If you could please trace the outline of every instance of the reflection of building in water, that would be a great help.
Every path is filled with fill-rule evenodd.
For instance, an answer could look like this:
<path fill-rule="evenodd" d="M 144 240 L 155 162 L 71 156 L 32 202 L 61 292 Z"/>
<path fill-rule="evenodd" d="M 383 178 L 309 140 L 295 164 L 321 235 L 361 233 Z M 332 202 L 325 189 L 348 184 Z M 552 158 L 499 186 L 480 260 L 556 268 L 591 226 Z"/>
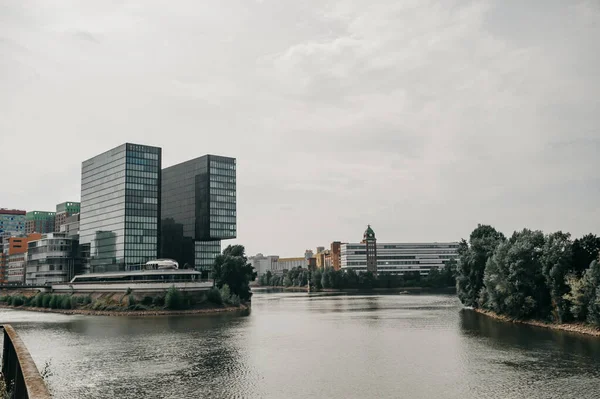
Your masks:
<path fill-rule="evenodd" d="M 402 274 L 416 272 L 426 276 L 430 270 L 443 268 L 450 261 L 457 258 L 458 242 L 430 243 L 377 243 L 374 232 L 370 226 L 365 231 L 362 243 L 342 243 L 340 251 L 340 261 L 342 269 L 352 269 L 358 272 L 370 271 L 376 273 Z"/>

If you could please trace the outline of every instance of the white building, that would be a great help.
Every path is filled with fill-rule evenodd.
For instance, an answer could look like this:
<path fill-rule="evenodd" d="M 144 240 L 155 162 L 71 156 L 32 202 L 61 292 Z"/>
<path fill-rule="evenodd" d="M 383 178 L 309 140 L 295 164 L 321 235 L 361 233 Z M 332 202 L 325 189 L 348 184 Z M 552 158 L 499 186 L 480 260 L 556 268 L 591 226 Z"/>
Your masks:
<path fill-rule="evenodd" d="M 274 264 L 276 264 L 280 256 L 269 255 L 271 256 L 265 256 L 260 253 L 256 255 L 248 258 L 249 263 L 251 263 L 257 273 L 257 278 L 269 271 L 273 272 L 274 268 L 275 270 Z"/>
<path fill-rule="evenodd" d="M 458 242 L 448 242 L 444 243 L 376 243 L 377 273 L 403 274 L 407 272 L 418 272 L 422 275 L 427 275 L 431 269 L 437 268 L 438 269 L 443 268 L 450 259 L 454 259 L 458 257 L 457 251 L 459 244 Z M 366 243 L 345 243 L 341 245 L 341 269 L 352 269 L 358 272 L 365 272 L 367 268 Z"/>

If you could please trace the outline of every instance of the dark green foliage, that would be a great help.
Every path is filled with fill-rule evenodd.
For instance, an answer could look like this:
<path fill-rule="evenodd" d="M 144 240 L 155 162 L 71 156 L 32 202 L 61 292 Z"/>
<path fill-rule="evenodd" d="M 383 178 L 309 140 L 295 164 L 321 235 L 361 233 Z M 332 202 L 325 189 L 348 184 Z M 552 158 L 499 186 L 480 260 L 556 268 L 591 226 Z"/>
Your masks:
<path fill-rule="evenodd" d="M 24 297 L 19 295 L 17 296 L 12 297 L 11 305 L 16 307 L 18 306 L 22 306 L 24 303 Z"/>
<path fill-rule="evenodd" d="M 223 300 L 221 296 L 221 292 L 216 288 L 212 288 L 207 292 L 206 296 L 207 300 L 212 303 L 217 305 L 221 305 L 223 304 Z"/>
<path fill-rule="evenodd" d="M 224 250 L 222 255 L 217 256 L 213 268 L 213 275 L 217 289 L 226 284 L 230 287 L 231 293 L 238 295 L 241 301 L 249 301 L 252 295 L 249 285 L 250 281 L 254 281 L 256 277 L 256 273 L 251 264 L 248 263 L 245 254 L 245 248 L 241 245 L 230 245 Z"/>
<path fill-rule="evenodd" d="M 489 225 L 480 225 L 471 233 L 468 244 L 463 238 L 458 249 L 459 258 L 456 281 L 457 293 L 461 302 L 467 306 L 477 307 L 481 289 L 483 288 L 483 277 L 487 261 L 491 257 L 499 243 L 503 242 L 505 239 L 504 235 Z"/>
<path fill-rule="evenodd" d="M 220 294 L 223 302 L 228 304 L 231 298 L 231 291 L 228 285 L 226 284 L 224 284 L 220 289 Z"/>
<path fill-rule="evenodd" d="M 545 242 L 541 259 L 542 269 L 546 284 L 549 288 L 552 305 L 552 319 L 556 321 L 563 322 L 570 320 L 572 317 L 569 308 L 569 304 L 563 297 L 569 292 L 569 288 L 566 283 L 566 277 L 568 273 L 572 271 L 572 260 L 573 256 L 572 249 L 572 242 L 570 239 L 570 234 L 558 231 L 547 236 Z"/>
<path fill-rule="evenodd" d="M 61 308 L 64 309 L 72 309 L 72 304 L 71 297 L 67 295 L 63 295 L 61 299 Z"/>
<path fill-rule="evenodd" d="M 49 306 L 51 309 L 55 309 L 59 307 L 60 303 L 60 301 L 57 295 L 51 295 L 50 297 Z"/>
<path fill-rule="evenodd" d="M 141 304 L 147 307 L 152 305 L 153 301 L 153 298 L 149 296 L 144 296 L 141 302 Z"/>
<path fill-rule="evenodd" d="M 156 307 L 161 307 L 165 306 L 165 297 L 161 296 L 156 296 L 153 298 L 152 305 Z"/>
<path fill-rule="evenodd" d="M 173 310 L 178 310 L 183 309 L 183 298 L 181 293 L 176 287 L 172 286 L 168 290 L 165 297 L 165 304 L 166 308 Z"/>
<path fill-rule="evenodd" d="M 50 306 L 51 296 L 50 294 L 43 293 L 45 294 L 42 294 L 42 307 L 47 308 L 51 307 Z"/>
<path fill-rule="evenodd" d="M 575 274 L 580 278 L 587 269 L 588 269 L 592 261 L 597 260 L 600 252 L 600 238 L 592 234 L 588 234 L 574 241 L 572 247 L 572 268 Z"/>
<path fill-rule="evenodd" d="M 136 301 L 134 296 L 132 295 L 134 294 L 130 294 L 127 296 L 128 300 L 128 308 L 131 309 L 135 306 L 137 302 Z"/>

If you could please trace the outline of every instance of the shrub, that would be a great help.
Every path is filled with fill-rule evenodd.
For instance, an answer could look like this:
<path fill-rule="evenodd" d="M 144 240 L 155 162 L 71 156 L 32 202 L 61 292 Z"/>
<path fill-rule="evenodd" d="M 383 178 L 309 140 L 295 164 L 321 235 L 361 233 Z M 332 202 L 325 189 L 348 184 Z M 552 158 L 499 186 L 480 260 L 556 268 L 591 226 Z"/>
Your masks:
<path fill-rule="evenodd" d="M 64 309 L 71 309 L 72 307 L 72 297 L 66 295 L 62 297 L 61 304 L 61 308 Z"/>
<path fill-rule="evenodd" d="M 239 296 L 234 294 L 234 295 L 231 296 L 230 300 L 230 304 L 234 306 L 239 306 L 240 304 L 240 300 Z"/>
<path fill-rule="evenodd" d="M 84 297 L 83 298 L 82 304 L 85 305 L 89 305 L 93 302 L 92 301 L 91 295 L 88 295 Z"/>
<path fill-rule="evenodd" d="M 8 298 L 8 296 L 0 296 L 0 302 L 7 302 Z"/>
<path fill-rule="evenodd" d="M 128 297 L 128 306 L 130 309 L 134 307 L 136 305 L 136 301 L 134 296 L 132 295 L 134 294 L 129 294 Z"/>
<path fill-rule="evenodd" d="M 33 297 L 25 297 L 24 300 L 24 306 L 30 307 L 31 306 L 32 306 Z"/>
<path fill-rule="evenodd" d="M 148 307 L 144 305 L 137 303 L 139 304 L 135 304 L 132 308 L 131 306 L 131 310 L 140 310 L 138 311 L 148 310 Z"/>
<path fill-rule="evenodd" d="M 183 308 L 183 298 L 181 292 L 173 286 L 169 288 L 165 297 L 165 305 L 168 309 L 175 310 Z"/>
<path fill-rule="evenodd" d="M 158 307 L 163 307 L 165 304 L 165 297 L 159 296 L 155 296 L 157 297 L 154 297 L 152 302 L 153 306 Z"/>
<path fill-rule="evenodd" d="M 9 306 L 12 306 L 13 301 L 13 297 L 11 296 L 7 296 L 6 304 Z"/>
<path fill-rule="evenodd" d="M 223 302 L 228 303 L 230 302 L 231 298 L 231 292 L 230 288 L 228 284 L 224 284 L 220 290 L 221 297 Z"/>
<path fill-rule="evenodd" d="M 23 296 L 16 296 L 12 298 L 12 306 L 20 306 L 24 304 Z"/>
<path fill-rule="evenodd" d="M 151 306 L 153 302 L 153 298 L 149 296 L 144 296 L 141 302 L 142 305 L 147 306 Z"/>
<path fill-rule="evenodd" d="M 207 292 L 206 296 L 207 300 L 212 303 L 217 305 L 221 305 L 223 302 L 222 295 L 221 297 L 221 292 L 216 288 L 212 288 Z"/>
<path fill-rule="evenodd" d="M 42 307 L 46 308 L 50 307 L 51 295 L 49 294 L 42 294 Z"/>
<path fill-rule="evenodd" d="M 60 300 L 58 296 L 59 295 L 51 295 L 49 303 L 49 307 L 52 309 L 54 309 L 58 308 L 60 304 Z"/>

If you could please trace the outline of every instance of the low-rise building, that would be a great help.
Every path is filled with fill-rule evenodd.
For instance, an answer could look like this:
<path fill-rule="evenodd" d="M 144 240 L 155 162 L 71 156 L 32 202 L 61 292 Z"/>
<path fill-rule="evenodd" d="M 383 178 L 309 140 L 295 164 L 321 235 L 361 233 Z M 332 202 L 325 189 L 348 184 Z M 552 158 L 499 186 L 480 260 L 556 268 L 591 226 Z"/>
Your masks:
<path fill-rule="evenodd" d="M 278 261 L 279 257 L 274 255 L 265 256 L 260 253 L 256 255 L 248 258 L 249 263 L 251 263 L 257 273 L 257 278 L 269 271 L 273 272 L 274 268 L 274 264 Z"/>
<path fill-rule="evenodd" d="M 25 234 L 26 215 L 26 211 L 22 210 L 0 208 L 0 239 L 5 236 L 9 237 L 12 236 L 19 236 Z"/>
<path fill-rule="evenodd" d="M 55 205 L 56 207 L 55 220 L 54 224 L 55 232 L 60 232 L 61 226 L 65 224 L 67 219 L 73 215 L 80 213 L 80 203 L 78 202 L 70 201 Z"/>
<path fill-rule="evenodd" d="M 417 272 L 423 275 L 428 275 L 430 270 L 443 268 L 450 260 L 458 258 L 458 242 L 405 243 L 376 243 L 373 249 L 366 248 L 372 244 L 364 239 L 362 243 L 347 243 L 341 244 L 341 268 L 346 270 L 351 269 L 357 272 L 364 272 L 368 270 L 368 252 L 372 253 L 376 260 L 376 266 L 375 273 L 403 274 L 413 272 Z"/>
<path fill-rule="evenodd" d="M 42 235 L 40 239 L 28 242 L 28 249 L 25 281 L 27 285 L 44 285 L 69 281 L 73 276 L 79 272 L 80 262 L 77 255 L 78 251 L 78 240 L 69 236 L 65 233 L 51 233 Z"/>

